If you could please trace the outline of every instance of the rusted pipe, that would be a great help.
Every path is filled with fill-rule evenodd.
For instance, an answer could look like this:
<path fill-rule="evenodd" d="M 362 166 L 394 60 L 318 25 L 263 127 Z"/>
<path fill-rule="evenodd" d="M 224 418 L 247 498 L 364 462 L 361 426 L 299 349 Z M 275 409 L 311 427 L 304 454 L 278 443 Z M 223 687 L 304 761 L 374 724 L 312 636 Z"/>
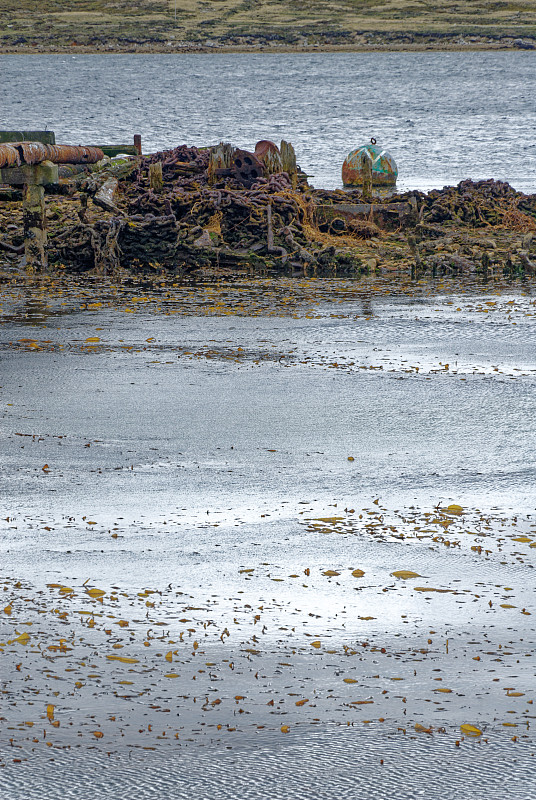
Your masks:
<path fill-rule="evenodd" d="M 20 142 L 18 143 L 13 143 L 13 146 L 19 151 L 21 163 L 32 165 L 39 163 L 47 159 L 47 146 L 39 142 Z"/>
<path fill-rule="evenodd" d="M 0 144 L 0 168 L 5 167 L 14 167 L 20 165 L 20 156 L 18 150 L 11 144 Z"/>
<path fill-rule="evenodd" d="M 23 164 L 34 165 L 47 160 L 57 164 L 92 164 L 101 160 L 104 156 L 103 151 L 99 148 L 87 146 L 55 145 L 49 145 L 38 142 L 16 142 L 7 144 L 0 144 L 0 167 L 14 167 Z"/>
<path fill-rule="evenodd" d="M 87 146 L 55 145 L 46 145 L 48 153 L 48 160 L 58 164 L 91 164 L 96 163 L 105 157 L 103 151 L 99 148 Z"/>

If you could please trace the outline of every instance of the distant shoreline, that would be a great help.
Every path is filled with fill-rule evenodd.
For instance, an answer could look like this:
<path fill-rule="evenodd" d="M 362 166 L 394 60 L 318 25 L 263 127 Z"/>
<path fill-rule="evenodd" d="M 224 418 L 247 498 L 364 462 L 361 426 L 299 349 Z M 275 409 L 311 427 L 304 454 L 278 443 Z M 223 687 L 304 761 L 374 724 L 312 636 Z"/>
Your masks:
<path fill-rule="evenodd" d="M 65 46 L 23 45 L 8 47 L 0 47 L 0 55 L 56 55 L 77 54 L 100 55 L 135 54 L 254 54 L 258 53 L 267 54 L 354 53 L 427 52 L 516 52 L 536 50 L 536 44 L 531 43 L 515 44 L 510 41 L 493 43 L 461 42 L 458 37 L 450 41 L 442 41 L 423 43 L 385 43 L 361 45 L 330 45 L 326 44 L 312 45 L 220 45 L 208 46 L 191 42 L 174 45 L 156 44 L 138 45 L 115 43 L 104 44 L 100 46 L 76 45 Z"/>

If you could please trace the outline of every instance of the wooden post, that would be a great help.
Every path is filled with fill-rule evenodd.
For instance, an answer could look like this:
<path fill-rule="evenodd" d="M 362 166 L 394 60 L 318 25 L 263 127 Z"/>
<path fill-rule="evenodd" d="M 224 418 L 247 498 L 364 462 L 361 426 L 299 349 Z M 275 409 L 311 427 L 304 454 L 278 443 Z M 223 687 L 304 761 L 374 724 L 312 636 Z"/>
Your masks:
<path fill-rule="evenodd" d="M 296 188 L 297 184 L 297 167 L 295 150 L 291 144 L 282 139 L 280 146 L 281 159 L 283 171 L 287 172 L 290 178 L 293 188 Z"/>
<path fill-rule="evenodd" d="M 272 174 L 277 174 L 283 171 L 282 161 L 280 153 L 269 149 L 262 156 L 258 156 L 260 161 L 263 163 L 265 172 L 264 177 L 266 177 Z"/>
<path fill-rule="evenodd" d="M 47 245 L 46 221 L 44 197 L 44 186 L 29 181 L 23 188 L 23 216 L 26 269 L 29 273 L 46 271 L 48 264 L 46 244 Z"/>
<path fill-rule="evenodd" d="M 368 152 L 364 149 L 362 156 L 363 183 L 362 194 L 364 199 L 372 199 L 372 160 Z"/>
<path fill-rule="evenodd" d="M 157 162 L 149 165 L 149 174 L 150 188 L 157 193 L 161 193 L 163 189 L 163 181 L 162 166 L 162 162 Z"/>
<path fill-rule="evenodd" d="M 0 182 L 16 186 L 23 186 L 23 220 L 24 228 L 26 269 L 30 273 L 36 271 L 46 271 L 48 264 L 46 247 L 47 243 L 45 205 L 44 200 L 44 185 L 58 183 L 58 166 L 48 161 L 44 161 L 35 165 L 29 165 L 25 164 L 19 167 L 0 169 Z"/>
<path fill-rule="evenodd" d="M 219 178 L 216 170 L 229 169 L 232 167 L 233 159 L 235 148 L 229 143 L 220 142 L 218 145 L 210 149 L 210 155 L 208 167 L 208 184 L 213 185 Z"/>
<path fill-rule="evenodd" d="M 411 279 L 416 279 L 418 276 L 418 271 L 421 271 L 423 266 L 418 247 L 415 237 L 412 235 L 408 235 L 407 239 L 410 250 L 414 258 L 414 263 L 411 267 Z"/>
<path fill-rule="evenodd" d="M 489 275 L 490 259 L 488 254 L 485 250 L 482 256 L 481 260 L 482 270 L 482 276 L 483 282 L 487 282 Z"/>
<path fill-rule="evenodd" d="M 141 135 L 137 134 L 135 135 L 134 136 L 134 147 L 136 148 L 138 155 L 142 155 Z"/>

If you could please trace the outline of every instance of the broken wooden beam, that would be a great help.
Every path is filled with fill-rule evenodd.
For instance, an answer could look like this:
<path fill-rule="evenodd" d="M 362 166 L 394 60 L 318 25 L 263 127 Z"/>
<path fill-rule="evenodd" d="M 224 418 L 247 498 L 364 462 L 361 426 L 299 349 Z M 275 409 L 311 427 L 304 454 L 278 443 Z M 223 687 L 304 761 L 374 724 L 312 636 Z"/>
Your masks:
<path fill-rule="evenodd" d="M 58 171 L 58 166 L 49 161 L 43 161 L 34 165 L 25 164 L 18 167 L 8 167 L 0 169 L 0 184 L 6 184 L 12 186 L 22 186 L 27 184 L 40 185 L 54 184 L 59 182 Z"/>

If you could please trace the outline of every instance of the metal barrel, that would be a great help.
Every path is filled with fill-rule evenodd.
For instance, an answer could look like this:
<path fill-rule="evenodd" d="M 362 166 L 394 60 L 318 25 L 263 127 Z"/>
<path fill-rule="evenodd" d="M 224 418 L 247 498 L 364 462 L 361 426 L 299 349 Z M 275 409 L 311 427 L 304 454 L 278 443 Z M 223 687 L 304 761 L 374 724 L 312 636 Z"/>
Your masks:
<path fill-rule="evenodd" d="M 342 178 L 344 186 L 362 186 L 364 179 L 364 163 L 369 157 L 372 162 L 372 185 L 395 185 L 398 173 L 398 169 L 395 160 L 391 154 L 376 144 L 376 140 L 371 140 L 370 144 L 359 147 L 349 153 L 343 164 L 342 171 Z"/>
<path fill-rule="evenodd" d="M 275 143 L 269 140 L 261 140 L 256 143 L 255 148 L 254 155 L 261 161 L 267 152 L 278 153 L 279 155 L 279 149 Z"/>

